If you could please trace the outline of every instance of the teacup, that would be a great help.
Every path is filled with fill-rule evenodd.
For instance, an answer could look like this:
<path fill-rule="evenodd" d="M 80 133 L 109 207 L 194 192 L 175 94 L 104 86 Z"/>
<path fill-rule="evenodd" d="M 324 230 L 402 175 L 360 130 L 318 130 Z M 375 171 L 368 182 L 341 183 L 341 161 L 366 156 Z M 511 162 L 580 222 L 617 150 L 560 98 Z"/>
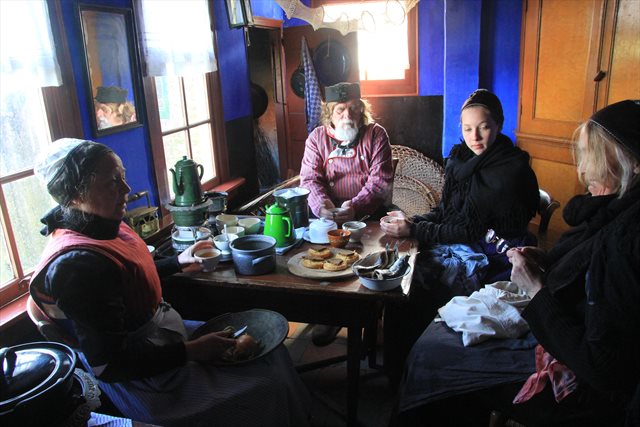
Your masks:
<path fill-rule="evenodd" d="M 229 243 L 239 237 L 236 234 L 225 233 L 213 236 L 213 242 L 216 247 L 221 251 L 223 255 L 227 255 L 231 253 L 231 249 L 230 248 Z"/>
<path fill-rule="evenodd" d="M 205 248 L 199 250 L 194 253 L 194 258 L 199 261 L 202 265 L 203 269 L 202 271 L 207 272 L 214 271 L 220 259 L 221 255 L 221 251 L 217 249 L 213 248 Z"/>
<path fill-rule="evenodd" d="M 342 228 L 351 232 L 350 241 L 353 242 L 360 242 L 362 236 L 365 230 L 366 226 L 366 222 L 356 221 L 349 221 L 342 224 Z"/>

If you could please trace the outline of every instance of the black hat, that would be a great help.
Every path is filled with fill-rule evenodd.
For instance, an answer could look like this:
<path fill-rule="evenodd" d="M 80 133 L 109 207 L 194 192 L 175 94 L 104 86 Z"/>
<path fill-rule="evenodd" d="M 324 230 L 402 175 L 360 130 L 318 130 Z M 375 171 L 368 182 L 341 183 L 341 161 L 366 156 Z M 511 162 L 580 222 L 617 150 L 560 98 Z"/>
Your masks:
<path fill-rule="evenodd" d="M 620 144 L 629 150 L 640 160 L 640 100 L 625 100 L 610 105 L 600 110 L 589 119 L 604 130 L 616 140 Z"/>
<path fill-rule="evenodd" d="M 462 106 L 461 111 L 462 111 L 466 108 L 474 106 L 482 106 L 488 109 L 492 117 L 500 127 L 503 125 L 504 119 L 503 111 L 501 103 L 498 97 L 491 92 L 485 89 L 478 89 L 471 94 L 469 96 Z"/>
<path fill-rule="evenodd" d="M 346 102 L 350 100 L 360 99 L 361 96 L 359 83 L 354 83 L 342 82 L 325 88 L 325 102 L 337 102 L 341 103 Z"/>
<path fill-rule="evenodd" d="M 116 86 L 111 86 L 105 87 L 100 85 L 97 89 L 97 94 L 95 100 L 101 103 L 122 103 L 126 102 L 127 96 L 127 90 Z"/>

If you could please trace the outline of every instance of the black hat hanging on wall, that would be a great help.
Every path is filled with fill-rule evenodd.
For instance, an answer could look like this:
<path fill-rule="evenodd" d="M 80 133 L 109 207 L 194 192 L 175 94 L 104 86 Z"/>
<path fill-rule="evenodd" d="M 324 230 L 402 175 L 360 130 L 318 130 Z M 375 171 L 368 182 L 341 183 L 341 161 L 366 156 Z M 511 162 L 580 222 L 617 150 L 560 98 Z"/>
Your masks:
<path fill-rule="evenodd" d="M 291 77 L 290 84 L 293 91 L 298 97 L 303 98 L 305 97 L 305 81 L 304 68 L 301 63 L 293 73 Z"/>
<path fill-rule="evenodd" d="M 254 119 L 261 117 L 265 112 L 268 106 L 268 96 L 266 92 L 263 87 L 255 83 L 251 82 L 251 98 L 252 102 L 253 114 Z"/>
<path fill-rule="evenodd" d="M 347 80 L 351 62 L 349 53 L 342 43 L 332 39 L 328 39 L 320 43 L 315 49 L 313 55 L 313 62 L 315 66 L 317 76 L 320 83 L 324 86 L 330 86 Z"/>

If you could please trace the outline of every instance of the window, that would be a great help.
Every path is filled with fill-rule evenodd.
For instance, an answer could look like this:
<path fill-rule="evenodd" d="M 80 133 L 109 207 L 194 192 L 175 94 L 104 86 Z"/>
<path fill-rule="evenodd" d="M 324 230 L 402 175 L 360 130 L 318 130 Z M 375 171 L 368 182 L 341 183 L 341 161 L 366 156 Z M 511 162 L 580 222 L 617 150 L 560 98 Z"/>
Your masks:
<path fill-rule="evenodd" d="M 185 156 L 204 166 L 201 182 L 204 189 L 209 189 L 225 180 L 228 175 L 226 165 L 226 151 L 218 141 L 224 141 L 221 131 L 221 108 L 216 106 L 220 101 L 219 92 L 213 89 L 217 82 L 217 72 L 182 77 L 178 76 L 149 77 L 145 78 L 145 95 L 147 99 L 148 116 L 156 118 L 150 120 L 152 150 L 162 208 L 174 198 L 170 169 Z"/>
<path fill-rule="evenodd" d="M 39 219 L 56 204 L 33 175 L 33 161 L 45 145 L 62 136 L 81 136 L 80 117 L 69 60 L 67 45 L 62 32 L 60 11 L 58 2 L 49 2 L 49 17 L 58 60 L 62 74 L 63 85 L 58 87 L 37 88 L 18 85 L 7 85 L 7 74 L 3 75 L 3 86 L 0 90 L 0 287 L 0 306 L 7 304 L 27 292 L 30 275 L 38 261 L 47 240 L 38 232 L 42 226 Z"/>
<path fill-rule="evenodd" d="M 360 2 L 355 3 L 348 0 L 326 0 L 315 2 L 324 6 L 324 22 L 331 22 L 341 19 L 358 19 L 363 29 L 357 32 L 358 44 L 358 59 L 361 89 L 364 96 L 381 95 L 414 95 L 418 94 L 417 85 L 416 34 L 417 30 L 417 7 L 413 7 L 406 16 L 399 2 L 385 0 Z"/>

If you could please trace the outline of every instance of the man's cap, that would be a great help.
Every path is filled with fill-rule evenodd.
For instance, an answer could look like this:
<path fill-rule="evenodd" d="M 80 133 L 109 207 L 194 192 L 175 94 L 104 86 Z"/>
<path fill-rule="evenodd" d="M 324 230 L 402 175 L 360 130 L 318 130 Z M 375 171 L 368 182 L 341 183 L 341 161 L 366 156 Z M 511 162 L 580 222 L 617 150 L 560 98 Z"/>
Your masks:
<path fill-rule="evenodd" d="M 352 100 L 360 99 L 361 95 L 359 83 L 340 82 L 332 86 L 327 86 L 325 89 L 325 102 L 334 102 L 343 103 Z"/>
<path fill-rule="evenodd" d="M 504 120 L 503 109 L 499 98 L 491 92 L 485 89 L 478 89 L 470 95 L 464 103 L 461 109 L 461 112 L 467 108 L 475 106 L 482 106 L 488 109 L 492 117 L 500 127 L 503 125 Z"/>
<path fill-rule="evenodd" d="M 620 144 L 632 152 L 636 158 L 640 159 L 640 100 L 624 100 L 605 107 L 594 114 L 589 120 L 599 126 L 615 139 Z"/>
<path fill-rule="evenodd" d="M 126 102 L 128 90 L 115 86 L 98 86 L 97 89 L 97 94 L 95 100 L 101 103 L 122 103 Z"/>

